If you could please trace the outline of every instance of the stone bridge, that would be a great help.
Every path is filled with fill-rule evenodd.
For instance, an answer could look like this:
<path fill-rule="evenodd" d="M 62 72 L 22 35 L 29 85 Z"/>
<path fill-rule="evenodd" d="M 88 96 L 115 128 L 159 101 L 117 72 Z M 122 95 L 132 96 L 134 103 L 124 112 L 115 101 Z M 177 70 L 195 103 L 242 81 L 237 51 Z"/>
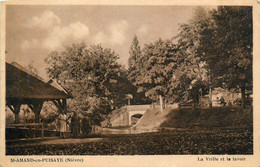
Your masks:
<path fill-rule="evenodd" d="M 114 113 L 110 119 L 110 123 L 112 127 L 127 126 L 131 126 L 137 122 L 144 114 L 147 110 L 151 108 L 151 105 L 128 105 L 130 106 L 125 106 L 123 109 L 126 111 Z"/>
<path fill-rule="evenodd" d="M 136 124 L 138 120 L 142 117 L 147 110 L 144 110 L 140 111 L 128 111 L 128 113 L 129 125 L 132 126 L 132 124 Z"/>
<path fill-rule="evenodd" d="M 130 105 L 123 107 L 123 110 L 118 111 L 114 111 L 109 121 L 110 126 L 114 127 L 118 127 L 131 126 L 137 123 L 145 113 L 145 112 L 149 112 L 149 109 L 157 108 L 161 108 L 160 107 L 159 105 L 146 104 L 148 105 Z M 175 105 L 167 105 L 167 107 L 171 108 L 174 107 L 175 109 Z M 106 126 L 105 124 L 104 126 Z"/>

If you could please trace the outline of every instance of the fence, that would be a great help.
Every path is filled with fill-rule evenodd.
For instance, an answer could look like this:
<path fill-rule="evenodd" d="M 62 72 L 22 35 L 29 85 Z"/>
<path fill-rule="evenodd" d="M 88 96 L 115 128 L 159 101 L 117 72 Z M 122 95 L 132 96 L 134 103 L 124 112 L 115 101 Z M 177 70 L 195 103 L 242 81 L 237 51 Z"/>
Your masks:
<path fill-rule="evenodd" d="M 43 123 L 22 123 L 18 124 L 8 124 L 8 128 L 12 128 L 19 129 L 21 128 L 26 129 L 28 130 L 28 134 L 32 134 L 34 139 L 36 137 L 35 133 L 36 133 L 37 130 L 38 132 L 38 127 L 42 128 L 41 129 L 40 132 L 41 130 L 41 136 L 43 139 L 44 135 L 44 130 Z M 29 135 L 27 136 L 26 134 L 27 137 L 31 135 Z"/>

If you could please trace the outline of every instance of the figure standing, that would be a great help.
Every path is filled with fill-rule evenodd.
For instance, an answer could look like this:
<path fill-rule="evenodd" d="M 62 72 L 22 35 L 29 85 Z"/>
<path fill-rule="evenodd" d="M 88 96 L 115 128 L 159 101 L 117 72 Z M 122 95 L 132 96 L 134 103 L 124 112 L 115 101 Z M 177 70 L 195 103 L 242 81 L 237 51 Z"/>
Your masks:
<path fill-rule="evenodd" d="M 66 123 L 67 117 L 65 113 L 61 113 L 58 118 L 59 124 L 60 128 L 59 126 L 60 136 L 61 138 L 65 138 L 66 127 Z"/>
<path fill-rule="evenodd" d="M 223 107 L 224 106 L 226 105 L 225 98 L 224 100 L 223 96 L 221 96 L 220 103 Z"/>
<path fill-rule="evenodd" d="M 77 137 L 79 133 L 79 122 L 80 124 L 79 119 L 76 112 L 73 112 L 73 115 L 71 119 L 71 133 L 72 137 Z"/>
<path fill-rule="evenodd" d="M 84 117 L 82 121 L 81 129 L 82 131 L 82 135 L 83 137 L 87 137 L 88 133 L 89 134 L 91 130 L 90 122 L 88 118 Z"/>

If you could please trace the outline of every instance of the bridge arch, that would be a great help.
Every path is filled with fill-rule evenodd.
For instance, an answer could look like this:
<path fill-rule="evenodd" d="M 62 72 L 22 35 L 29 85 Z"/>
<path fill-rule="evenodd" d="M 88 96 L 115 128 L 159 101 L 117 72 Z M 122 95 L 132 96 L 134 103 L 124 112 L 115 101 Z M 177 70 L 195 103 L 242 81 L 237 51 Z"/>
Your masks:
<path fill-rule="evenodd" d="M 143 116 L 146 111 L 129 111 L 129 124 L 131 127 L 133 122 L 138 123 L 135 121 L 137 121 Z"/>
<path fill-rule="evenodd" d="M 134 114 L 136 115 L 132 115 L 131 118 L 131 126 L 136 125 L 139 120 L 140 120 L 143 115 L 144 114 Z"/>

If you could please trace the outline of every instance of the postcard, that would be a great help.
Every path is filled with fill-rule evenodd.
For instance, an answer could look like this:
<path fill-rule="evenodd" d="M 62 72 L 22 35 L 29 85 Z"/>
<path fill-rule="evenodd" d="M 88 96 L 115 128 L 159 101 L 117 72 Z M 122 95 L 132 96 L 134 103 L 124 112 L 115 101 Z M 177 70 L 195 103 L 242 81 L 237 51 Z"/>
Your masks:
<path fill-rule="evenodd" d="M 35 1 L 31 0 L 19 1 L 1 1 L 1 124 L 0 167 L 21 166 L 82 166 L 86 167 L 109 166 L 179 167 L 186 166 L 260 166 L 259 119 L 259 53 L 260 1 L 254 0 L 210 1 L 206 0 L 164 1 L 159 0 L 149 1 L 107 1 L 103 0 L 97 1 L 90 0 L 84 1 Z"/>

